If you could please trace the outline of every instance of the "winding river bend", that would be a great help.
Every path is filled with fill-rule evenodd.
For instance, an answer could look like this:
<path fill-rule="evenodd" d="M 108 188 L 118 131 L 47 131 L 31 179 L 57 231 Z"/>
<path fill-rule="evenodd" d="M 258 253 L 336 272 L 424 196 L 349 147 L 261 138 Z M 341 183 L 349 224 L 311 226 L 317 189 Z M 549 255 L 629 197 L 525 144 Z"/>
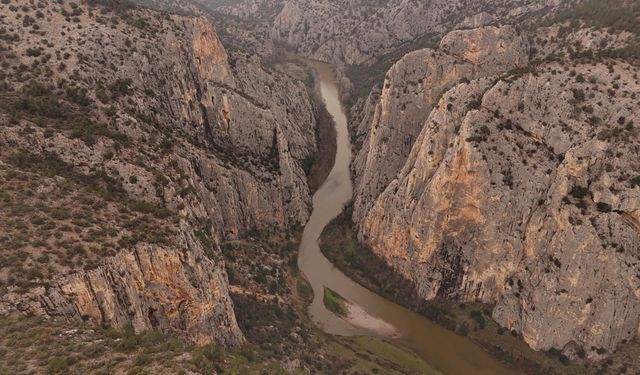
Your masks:
<path fill-rule="evenodd" d="M 387 338 L 409 348 L 423 358 L 432 366 L 446 374 L 507 374 L 511 373 L 481 348 L 469 340 L 439 326 L 421 316 L 383 298 L 361 286 L 350 279 L 325 258 L 319 248 L 318 239 L 325 226 L 343 210 L 344 206 L 352 197 L 352 185 L 349 167 L 351 156 L 350 139 L 347 128 L 347 120 L 340 101 L 337 87 L 331 65 L 311 61 L 320 81 L 320 90 L 328 110 L 335 120 L 337 136 L 337 152 L 334 166 L 325 182 L 313 197 L 313 212 L 304 230 L 301 242 L 298 261 L 299 267 L 312 286 L 314 293 L 314 298 L 309 310 L 312 319 L 327 333 L 346 336 L 361 335 L 379 336 L 374 332 L 353 326 L 348 322 L 326 309 L 322 301 L 324 286 L 332 289 L 349 301 L 361 307 L 371 316 L 382 320 L 394 327 L 397 334 Z"/>

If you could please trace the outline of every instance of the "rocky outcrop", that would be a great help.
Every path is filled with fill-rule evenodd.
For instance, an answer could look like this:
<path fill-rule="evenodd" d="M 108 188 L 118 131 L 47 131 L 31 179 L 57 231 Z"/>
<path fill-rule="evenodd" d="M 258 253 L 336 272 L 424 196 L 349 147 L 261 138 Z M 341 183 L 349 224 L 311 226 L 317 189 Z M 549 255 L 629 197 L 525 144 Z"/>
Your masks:
<path fill-rule="evenodd" d="M 155 329 L 189 338 L 195 343 L 202 345 L 215 341 L 227 347 L 239 347 L 245 340 L 236 322 L 232 302 L 229 296 L 227 276 L 220 263 L 206 257 L 200 244 L 193 238 L 182 237 L 183 249 L 167 248 L 142 243 L 130 251 L 125 251 L 106 261 L 104 265 L 94 270 L 76 273 L 56 280 L 47 287 L 38 288 L 26 296 L 9 296 L 22 312 L 36 315 L 89 321 L 97 325 L 121 327 L 131 325 L 136 332 Z"/>
<path fill-rule="evenodd" d="M 639 165 L 633 156 L 640 147 L 635 115 L 638 104 L 620 83 L 634 84 L 638 69 L 623 63 L 605 64 L 576 65 L 574 71 L 565 71 L 556 64 L 538 66 L 533 73 L 515 73 L 500 79 L 481 79 L 458 85 L 443 96 L 429 116 L 404 166 L 360 221 L 359 238 L 402 274 L 413 281 L 423 299 L 474 300 L 497 304 L 493 316 L 501 324 L 520 333 L 534 349 L 563 349 L 570 354 L 580 347 L 592 358 L 611 352 L 618 344 L 635 336 L 639 331 L 640 295 L 640 237 L 636 217 L 640 204 Z"/>
<path fill-rule="evenodd" d="M 461 30 L 466 29 L 473 29 L 487 26 L 495 22 L 496 20 L 495 16 L 486 12 L 482 12 L 471 16 L 465 17 L 463 21 L 457 25 L 456 24 L 456 28 Z"/>
<path fill-rule="evenodd" d="M 486 27 L 470 30 L 461 30 L 453 31 L 444 36 L 439 45 L 439 49 L 444 52 L 480 68 L 483 75 L 492 75 L 501 73 L 517 67 L 527 66 L 529 59 L 529 43 L 527 38 L 519 31 L 510 26 L 501 27 Z"/>
<path fill-rule="evenodd" d="M 425 124 L 425 119 L 431 111 L 442 93 L 460 81 L 495 74 L 513 68 L 526 65 L 528 61 L 528 41 L 511 27 L 506 26 L 501 28 L 489 27 L 479 29 L 453 32 L 444 37 L 438 50 L 424 49 L 406 55 L 390 69 L 386 76 L 381 93 L 373 95 L 362 110 L 363 117 L 355 130 L 358 150 L 352 166 L 355 182 L 354 219 L 359 222 L 365 215 L 377 197 L 395 177 L 404 164 L 415 141 Z"/>

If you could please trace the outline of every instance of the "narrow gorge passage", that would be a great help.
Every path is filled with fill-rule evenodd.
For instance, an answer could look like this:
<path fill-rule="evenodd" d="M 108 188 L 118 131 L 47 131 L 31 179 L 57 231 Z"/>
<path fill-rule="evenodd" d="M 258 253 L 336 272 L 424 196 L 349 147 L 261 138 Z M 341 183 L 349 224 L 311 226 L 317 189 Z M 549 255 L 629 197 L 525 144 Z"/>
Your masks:
<path fill-rule="evenodd" d="M 318 243 L 318 238 L 327 224 L 341 212 L 352 196 L 352 184 L 349 169 L 351 157 L 351 148 L 346 116 L 339 100 L 339 94 L 331 66 L 323 63 L 311 62 L 320 81 L 321 94 L 329 112 L 335 120 L 337 137 L 337 153 L 335 163 L 327 179 L 313 197 L 313 212 L 304 230 L 299 251 L 299 267 L 312 286 L 314 293 L 314 298 L 309 310 L 310 316 L 325 332 L 337 335 L 378 335 L 363 328 L 358 328 L 326 309 L 323 303 L 323 293 L 324 287 L 330 288 L 352 303 L 357 304 L 373 317 L 381 319 L 395 328 L 396 334 L 387 338 L 412 349 L 431 365 L 446 374 L 507 374 L 511 373 L 481 348 L 469 340 L 437 325 L 427 319 L 373 293 L 350 279 L 333 265 L 321 252 Z"/>

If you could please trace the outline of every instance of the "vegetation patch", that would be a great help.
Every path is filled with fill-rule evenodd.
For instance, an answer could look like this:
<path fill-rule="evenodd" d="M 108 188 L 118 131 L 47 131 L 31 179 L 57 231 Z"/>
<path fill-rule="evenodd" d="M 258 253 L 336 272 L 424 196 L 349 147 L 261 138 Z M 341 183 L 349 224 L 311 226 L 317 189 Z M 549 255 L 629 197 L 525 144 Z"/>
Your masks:
<path fill-rule="evenodd" d="M 346 316 L 348 312 L 348 307 L 347 309 L 346 301 L 336 292 L 330 289 L 325 287 L 324 289 L 323 302 L 326 308 L 340 316 Z"/>
<path fill-rule="evenodd" d="M 574 6 L 559 12 L 555 17 L 551 19 L 551 23 L 568 23 L 569 27 L 564 30 L 576 30 L 582 26 L 581 24 L 591 27 L 601 29 L 607 29 L 611 32 L 615 33 L 624 32 L 631 32 L 633 36 L 624 47 L 612 49 L 607 49 L 599 53 L 600 56 L 606 58 L 615 58 L 636 59 L 640 58 L 640 5 L 637 1 L 623 0 L 586 0 Z"/>
<path fill-rule="evenodd" d="M 21 294 L 36 286 L 45 286 L 56 275 L 80 269 L 88 270 L 98 267 L 104 257 L 112 256 L 122 249 L 130 249 L 140 242 L 170 245 L 177 231 L 175 217 L 167 208 L 134 200 L 127 196 L 118 181 L 101 172 L 86 176 L 61 160 L 54 154 L 37 155 L 22 151 L 8 157 L 5 163 L 0 162 L 0 226 L 0 295 L 10 289 Z"/>

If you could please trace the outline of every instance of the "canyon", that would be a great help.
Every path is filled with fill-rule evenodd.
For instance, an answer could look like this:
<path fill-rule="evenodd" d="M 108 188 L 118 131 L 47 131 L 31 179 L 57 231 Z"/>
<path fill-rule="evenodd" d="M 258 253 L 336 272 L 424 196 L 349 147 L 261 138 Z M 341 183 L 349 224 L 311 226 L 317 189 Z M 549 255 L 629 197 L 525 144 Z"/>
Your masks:
<path fill-rule="evenodd" d="M 232 1 L 178 0 L 57 2 L 5 0 L 0 5 L 0 215 L 1 219 L 0 315 L 8 328 L 22 324 L 75 324 L 121 330 L 125 340 L 155 332 L 187 342 L 179 363 L 186 372 L 223 371 L 242 357 L 240 368 L 273 373 L 277 368 L 314 373 L 392 371 L 426 373 L 470 371 L 426 340 L 414 337 L 437 333 L 486 365 L 480 372 L 609 373 L 638 370 L 633 356 L 640 330 L 640 177 L 638 123 L 640 8 L 633 2 L 532 0 L 440 1 L 246 0 Z M 340 219 L 359 249 L 382 263 L 391 276 L 385 288 L 402 287 L 410 297 L 393 301 L 429 316 L 416 306 L 448 306 L 483 323 L 472 330 L 482 333 L 486 322 L 542 356 L 530 361 L 485 358 L 459 321 L 448 331 L 350 281 L 359 269 L 342 264 L 338 272 L 315 245 L 324 228 L 348 204 Z M 321 299 L 324 288 L 332 288 L 364 316 L 398 328 L 399 315 L 412 322 L 401 341 L 390 335 L 361 330 L 326 309 Z M 375 347 L 387 353 L 422 357 L 402 364 L 361 355 Z M 103 331 L 88 328 L 70 339 L 84 341 Z M 132 357 L 118 367 L 147 368 Z M 363 335 L 385 339 L 366 343 L 352 336 Z M 0 342 L 0 353 L 10 353 L 8 342 Z M 215 347 L 232 354 L 198 351 Z M 338 187 L 353 179 L 353 190 Z M 330 80 L 335 94 L 325 94 Z"/>

